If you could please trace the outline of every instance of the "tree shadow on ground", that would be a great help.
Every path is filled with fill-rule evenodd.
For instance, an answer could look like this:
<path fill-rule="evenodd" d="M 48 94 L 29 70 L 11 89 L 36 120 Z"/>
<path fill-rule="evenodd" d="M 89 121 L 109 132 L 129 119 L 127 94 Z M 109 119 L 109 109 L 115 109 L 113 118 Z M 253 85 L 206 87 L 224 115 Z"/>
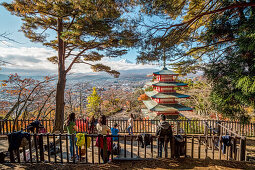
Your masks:
<path fill-rule="evenodd" d="M 7 164 L 0 166 L 0 169 L 4 168 L 9 169 L 7 168 L 24 169 L 34 169 L 38 170 L 45 169 L 49 170 L 54 169 L 94 169 L 92 170 L 99 169 L 105 169 L 103 170 L 112 169 L 167 169 L 192 169 L 196 168 L 209 169 L 219 169 L 223 168 L 224 169 L 228 168 L 247 169 L 255 169 L 255 167 L 254 163 L 233 161 L 224 161 L 214 160 L 208 159 L 202 160 L 187 158 L 181 158 L 179 159 L 157 159 L 153 160 L 133 161 L 116 161 L 106 164 L 99 164 L 101 165 L 95 164 L 39 164 L 30 164 L 22 165 L 14 164 L 16 165 L 11 164 Z"/>

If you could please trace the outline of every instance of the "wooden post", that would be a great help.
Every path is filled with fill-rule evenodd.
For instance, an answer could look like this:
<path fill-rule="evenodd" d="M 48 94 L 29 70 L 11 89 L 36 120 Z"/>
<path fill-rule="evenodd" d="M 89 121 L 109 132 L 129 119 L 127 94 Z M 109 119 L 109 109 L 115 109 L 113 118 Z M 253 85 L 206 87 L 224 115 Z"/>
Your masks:
<path fill-rule="evenodd" d="M 151 156 L 153 159 L 153 138 L 152 135 L 150 141 L 151 139 Z"/>
<path fill-rule="evenodd" d="M 205 138 L 206 141 L 205 152 L 205 156 L 207 159 L 208 155 L 208 136 L 206 136 L 206 140 Z"/>
<path fill-rule="evenodd" d="M 245 161 L 246 157 L 245 159 L 246 155 L 246 137 L 241 137 L 240 142 L 240 161 Z"/>
<path fill-rule="evenodd" d="M 111 136 L 111 150 L 113 150 L 113 138 Z M 111 161 L 113 161 L 113 152 L 111 152 Z M 86 153 L 86 163 L 88 163 L 87 160 L 87 152 Z M 86 150 L 87 151 L 87 148 Z"/>
<path fill-rule="evenodd" d="M 100 141 L 101 135 L 98 135 L 98 147 L 99 145 L 98 150 L 98 162 L 100 165 L 100 156 L 101 148 L 100 147 L 101 145 Z"/>
<path fill-rule="evenodd" d="M 124 135 L 124 156 L 126 159 L 126 135 Z"/>
<path fill-rule="evenodd" d="M 237 148 L 236 135 L 234 138 L 233 146 L 234 144 L 233 148 L 234 152 L 233 150 L 234 154 L 234 160 L 237 160 Z"/>
<path fill-rule="evenodd" d="M 36 155 L 36 161 L 38 164 L 39 160 L 38 157 L 38 153 L 37 140 L 36 134 L 34 134 L 34 139 L 35 149 L 36 153 L 35 151 Z"/>
<path fill-rule="evenodd" d="M 141 152 L 139 152 L 140 148 L 140 144 L 138 139 L 137 144 L 137 148 L 138 146 L 137 153 L 138 156 L 136 157 L 140 157 L 139 153 Z M 119 139 L 118 141 L 118 146 L 119 144 Z"/>
<path fill-rule="evenodd" d="M 221 123 L 222 122 L 218 121 L 217 132 L 217 136 L 220 136 L 221 134 L 221 125 L 220 127 Z"/>
<path fill-rule="evenodd" d="M 88 137 L 85 133 L 85 151 L 86 159 L 85 157 L 86 163 L 88 163 L 88 148 L 87 144 L 88 140 Z M 111 141 L 112 141 L 112 140 L 111 139 Z"/>
<path fill-rule="evenodd" d="M 207 125 L 209 124 L 205 123 L 204 134 L 204 136 L 207 136 L 208 134 L 208 126 Z"/>
<path fill-rule="evenodd" d="M 143 142 L 144 144 L 144 158 L 146 158 L 146 153 L 147 155 L 146 151 L 146 147 L 145 142 Z"/>
<path fill-rule="evenodd" d="M 31 139 L 31 135 L 29 135 L 29 140 L 28 141 L 29 145 L 29 149 L 30 159 L 30 163 L 32 163 L 32 148 Z"/>
<path fill-rule="evenodd" d="M 69 155 L 68 148 L 69 150 L 68 145 L 69 147 L 68 142 L 69 135 L 67 133 L 65 137 L 66 137 L 66 150 L 67 154 L 66 152 L 67 156 L 67 161 L 69 164 Z M 50 161 L 50 158 L 49 159 Z"/>
<path fill-rule="evenodd" d="M 73 163 L 75 163 L 75 160 L 77 155 L 74 153 L 76 153 L 75 148 L 76 150 L 75 145 L 75 137 L 73 133 L 71 137 L 73 138 L 71 138 L 73 146 L 72 144 L 71 148 L 72 146 L 73 154 Z M 55 134 L 53 134 L 54 136 L 53 135 L 54 148 L 55 149 Z M 54 155 L 55 157 L 55 163 L 56 161 L 56 154 Z M 57 152 L 54 150 L 55 154 Z M 71 145 L 71 143 L 69 144 Z"/>
<path fill-rule="evenodd" d="M 200 159 L 201 145 L 201 136 L 199 136 L 198 145 L 198 159 Z"/>
<path fill-rule="evenodd" d="M 186 134 L 184 138 L 185 140 L 185 157 L 187 157 L 187 138 Z"/>
<path fill-rule="evenodd" d="M 53 139 L 54 153 L 54 162 L 57 163 L 57 159 L 56 148 L 56 141 L 55 137 L 56 137 L 54 133 L 53 135 Z"/>
<path fill-rule="evenodd" d="M 39 136 L 39 142 L 40 156 L 40 161 L 43 162 L 44 162 L 44 155 L 43 142 L 43 137 L 41 133 Z"/>
<path fill-rule="evenodd" d="M 231 136 L 230 145 L 230 150 L 229 157 L 231 161 L 233 158 L 233 150 L 234 152 L 233 147 L 234 147 L 232 143 L 232 140 L 234 140 Z"/>
<path fill-rule="evenodd" d="M 131 135 L 131 158 L 133 158 L 133 135 Z"/>
<path fill-rule="evenodd" d="M 107 139 L 105 135 L 103 137 L 103 162 L 106 163 L 107 163 L 108 154 L 107 151 Z"/>
<path fill-rule="evenodd" d="M 191 157 L 194 158 L 194 135 L 192 135 L 191 149 Z"/>
<path fill-rule="evenodd" d="M 214 155 L 215 151 L 214 152 L 215 148 L 215 136 L 212 136 L 212 156 L 213 158 L 211 159 L 214 159 Z"/>
<path fill-rule="evenodd" d="M 94 139 L 92 135 L 91 137 L 91 141 L 92 151 L 92 164 L 94 164 L 94 142 L 93 144 Z"/>
<path fill-rule="evenodd" d="M 170 142 L 171 154 L 171 158 L 174 158 L 175 154 L 175 142 L 173 134 L 170 138 Z"/>
<path fill-rule="evenodd" d="M 60 146 L 60 153 L 61 163 L 63 163 L 63 153 L 62 150 L 63 152 L 62 147 L 62 134 L 59 134 Z"/>
<path fill-rule="evenodd" d="M 221 161 L 222 148 L 222 136 L 220 136 L 219 139 L 219 158 Z"/>
<path fill-rule="evenodd" d="M 177 132 L 176 132 L 178 136 L 180 129 L 180 123 L 181 122 L 177 121 Z"/>
<path fill-rule="evenodd" d="M 167 136 L 165 136 L 164 139 L 164 146 L 165 158 L 167 158 L 167 147 L 168 145 L 167 140 Z"/>

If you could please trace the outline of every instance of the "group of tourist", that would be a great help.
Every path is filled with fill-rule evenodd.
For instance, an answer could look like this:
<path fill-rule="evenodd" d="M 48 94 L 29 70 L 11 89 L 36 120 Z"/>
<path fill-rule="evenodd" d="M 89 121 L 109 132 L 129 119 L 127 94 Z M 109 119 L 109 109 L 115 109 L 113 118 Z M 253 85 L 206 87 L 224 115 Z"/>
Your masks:
<path fill-rule="evenodd" d="M 106 117 L 105 115 L 101 115 L 98 120 L 98 123 L 96 124 L 96 128 L 98 135 L 111 135 L 115 136 L 111 138 L 109 137 L 105 139 L 104 141 L 102 136 L 99 140 L 97 137 L 96 142 L 96 146 L 100 147 L 101 149 L 101 156 L 104 162 L 105 163 L 109 161 L 110 151 L 111 153 L 111 147 L 107 146 L 105 147 L 105 145 L 111 145 L 111 140 L 116 141 L 118 140 L 118 137 L 115 137 L 118 135 L 119 131 L 118 127 L 120 126 L 116 123 L 114 123 L 113 127 L 109 128 L 106 123 Z M 156 136 L 160 136 L 159 143 L 159 152 L 158 157 L 162 157 L 162 149 L 164 145 L 165 141 L 163 137 L 168 136 L 172 136 L 172 131 L 171 126 L 166 120 L 166 119 L 165 115 L 161 115 L 160 118 L 160 122 L 158 126 L 157 127 Z M 75 113 L 73 113 L 69 114 L 66 124 L 68 134 L 75 134 L 78 130 L 78 129 L 75 122 Z M 75 148 L 77 159 L 78 157 L 78 148 L 76 144 L 77 140 L 76 137 L 74 141 L 69 135 L 70 147 L 71 159 L 75 158 L 74 157 L 74 153 L 73 146 L 75 146 Z M 128 124 L 127 131 L 131 136 L 133 133 L 134 117 L 132 113 L 130 116 L 128 120 Z M 88 132 L 90 133 L 94 132 L 94 125 L 95 119 L 93 115 L 91 118 L 92 119 L 88 119 L 90 123 L 89 126 Z M 103 150 L 104 146 L 107 150 L 107 154 L 106 152 L 105 156 Z"/>

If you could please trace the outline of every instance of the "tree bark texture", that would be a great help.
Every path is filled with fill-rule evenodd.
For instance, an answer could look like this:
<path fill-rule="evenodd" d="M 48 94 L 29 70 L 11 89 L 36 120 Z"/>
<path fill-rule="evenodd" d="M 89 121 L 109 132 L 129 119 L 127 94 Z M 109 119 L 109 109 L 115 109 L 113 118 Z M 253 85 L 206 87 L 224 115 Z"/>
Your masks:
<path fill-rule="evenodd" d="M 63 40 L 61 39 L 61 35 L 63 31 L 63 22 L 62 18 L 58 18 L 58 78 L 56 94 L 56 109 L 55 118 L 54 131 L 56 131 L 63 132 L 64 116 L 64 110 L 65 104 L 64 100 L 65 96 L 66 76 L 65 65 L 65 48 Z"/>

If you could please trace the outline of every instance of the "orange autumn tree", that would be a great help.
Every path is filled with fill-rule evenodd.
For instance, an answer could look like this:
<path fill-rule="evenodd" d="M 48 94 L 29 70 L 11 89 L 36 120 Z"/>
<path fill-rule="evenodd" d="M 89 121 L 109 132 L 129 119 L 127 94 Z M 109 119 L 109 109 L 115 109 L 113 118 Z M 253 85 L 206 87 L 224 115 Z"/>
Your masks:
<path fill-rule="evenodd" d="M 138 98 L 139 101 L 148 100 L 150 98 L 145 94 L 141 94 Z"/>
<path fill-rule="evenodd" d="M 4 118 L 6 120 L 13 116 L 14 120 L 13 129 L 14 131 L 16 126 L 17 121 L 22 114 L 23 116 L 23 120 L 30 113 L 32 113 L 34 117 L 38 119 L 43 111 L 45 113 L 50 109 L 48 105 L 52 106 L 52 104 L 48 104 L 53 100 L 51 100 L 54 93 L 55 93 L 55 89 L 51 89 L 49 85 L 49 82 L 53 81 L 53 79 L 49 77 L 45 77 L 42 81 L 36 80 L 30 78 L 26 78 L 22 79 L 18 74 L 11 74 L 8 80 L 3 80 L 2 83 L 3 88 L 1 89 L 1 93 L 5 95 L 8 98 L 12 98 L 13 100 L 12 105 L 9 109 Z"/>

